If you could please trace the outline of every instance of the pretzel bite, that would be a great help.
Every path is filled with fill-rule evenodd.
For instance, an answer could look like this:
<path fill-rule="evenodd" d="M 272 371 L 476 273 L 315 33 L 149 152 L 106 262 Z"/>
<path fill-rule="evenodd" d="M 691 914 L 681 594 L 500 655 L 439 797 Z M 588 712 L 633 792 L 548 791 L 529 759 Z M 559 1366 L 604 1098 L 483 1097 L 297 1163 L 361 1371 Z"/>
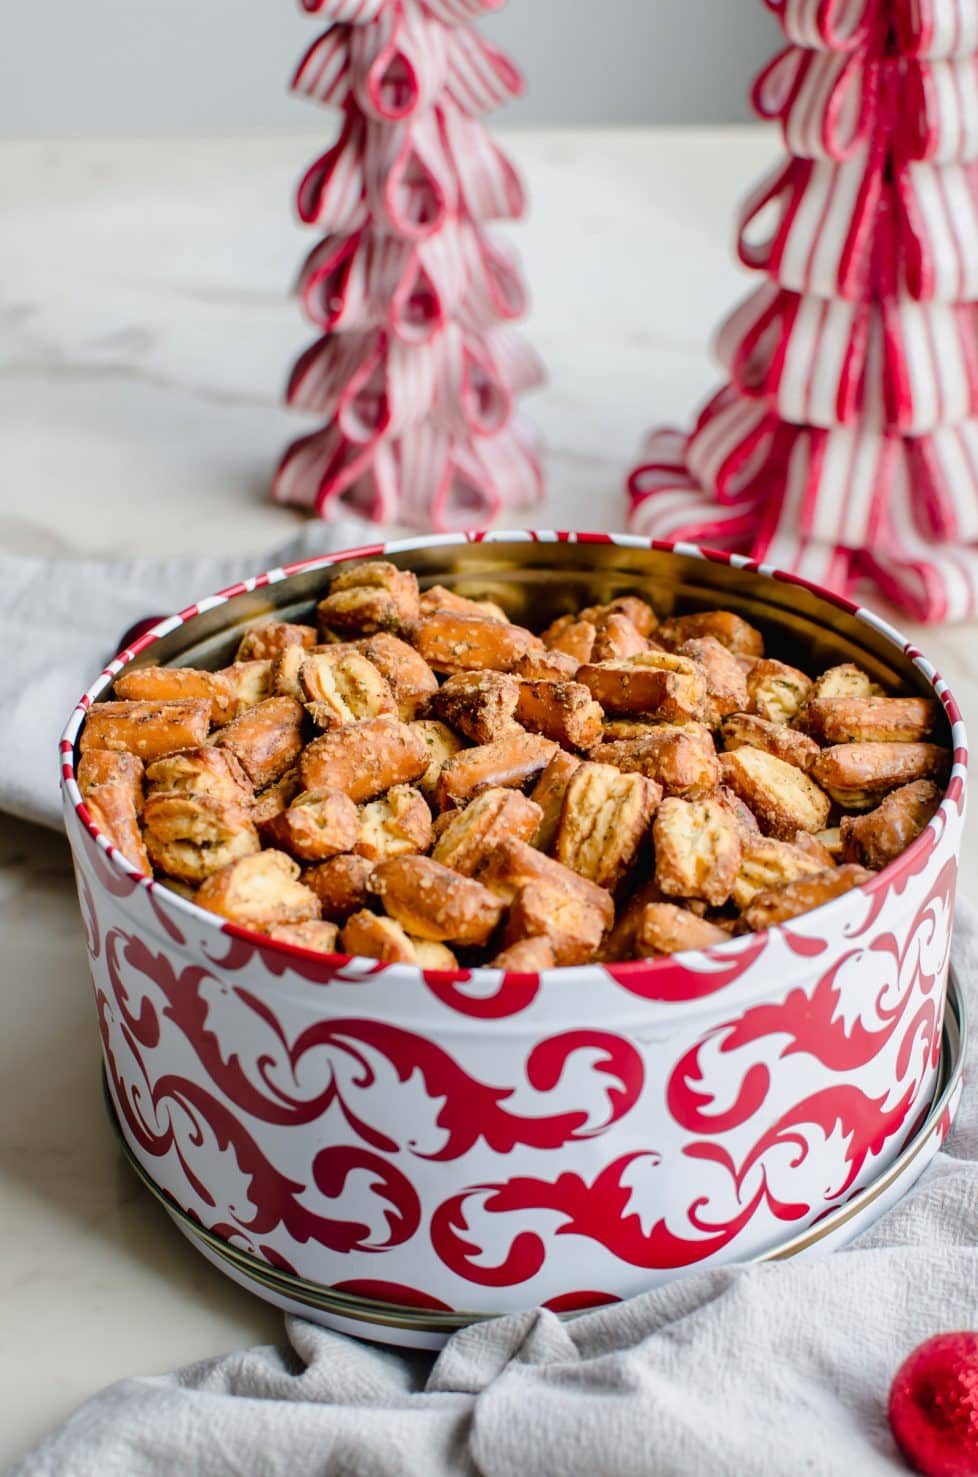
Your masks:
<path fill-rule="evenodd" d="M 788 724 L 797 716 L 810 695 L 813 683 L 805 673 L 780 661 L 766 659 L 756 661 L 746 678 L 749 711 L 773 723 Z"/>
<path fill-rule="evenodd" d="M 342 790 L 325 788 L 300 793 L 286 809 L 264 824 L 263 834 L 277 848 L 307 862 L 326 860 L 335 855 L 353 850 L 360 834 L 360 818 L 354 803 Z"/>
<path fill-rule="evenodd" d="M 743 913 L 743 920 L 752 931 L 759 931 L 787 921 L 810 911 L 869 881 L 874 874 L 861 866 L 845 865 L 802 878 L 757 894 Z"/>
<path fill-rule="evenodd" d="M 351 854 L 342 854 L 307 869 L 302 874 L 301 881 L 319 897 L 323 918 L 341 925 L 355 912 L 368 908 L 371 896 L 368 889 L 368 883 L 375 864 L 365 857 Z"/>
<path fill-rule="evenodd" d="M 759 836 L 744 848 L 741 862 L 732 890 L 733 901 L 740 911 L 746 909 L 756 895 L 804 877 L 817 875 L 834 865 L 830 859 L 828 866 L 796 844 Z"/>
<path fill-rule="evenodd" d="M 530 798 L 541 809 L 541 819 L 534 835 L 526 838 L 538 849 L 548 852 L 552 849 L 556 836 L 570 779 L 583 762 L 575 756 L 559 748 L 553 755 L 533 789 Z"/>
<path fill-rule="evenodd" d="M 280 779 L 264 789 L 255 798 L 251 806 L 252 819 L 256 826 L 260 827 L 284 811 L 303 790 L 297 764 L 285 772 Z"/>
<path fill-rule="evenodd" d="M 520 694 L 520 683 L 514 676 L 494 671 L 468 671 L 459 673 L 449 678 L 431 700 L 430 709 L 433 714 L 477 744 L 485 744 L 520 730 L 514 716 Z"/>
<path fill-rule="evenodd" d="M 676 650 L 687 640 L 712 637 L 734 653 L 752 658 L 761 658 L 764 654 L 764 643 L 761 633 L 738 615 L 728 611 L 716 610 L 671 618 L 660 625 L 656 633 L 656 639 L 669 649 Z"/>
<path fill-rule="evenodd" d="M 883 696 L 883 689 L 871 679 L 867 673 L 853 663 L 844 663 L 828 669 L 817 678 L 812 688 L 811 699 L 836 698 L 866 698 L 876 696 Z"/>
<path fill-rule="evenodd" d="M 576 681 L 523 681 L 519 686 L 515 716 L 525 728 L 555 741 L 566 747 L 588 749 L 600 740 L 603 710 L 592 698 L 588 688 Z"/>
<path fill-rule="evenodd" d="M 428 857 L 406 856 L 383 862 L 375 868 L 369 885 L 372 892 L 379 896 L 387 913 L 412 934 L 420 938 L 466 946 L 484 946 L 499 923 L 503 910 L 503 903 L 482 884 L 459 874 Z"/>
<path fill-rule="evenodd" d="M 726 941 L 729 936 L 726 930 L 675 904 L 661 902 L 648 904 L 643 911 L 638 924 L 635 941 L 638 957 L 645 958 L 675 954 L 691 950 L 705 949 Z"/>
<path fill-rule="evenodd" d="M 432 840 L 431 813 L 422 793 L 407 785 L 398 785 L 390 789 L 386 795 L 363 806 L 360 811 L 358 838 L 353 848 L 357 854 L 376 862 L 398 856 L 428 851 Z"/>
<path fill-rule="evenodd" d="M 612 764 L 625 773 L 640 773 L 659 784 L 666 794 L 686 798 L 695 798 L 709 793 L 717 786 L 720 773 L 715 747 L 708 729 L 698 723 L 685 726 L 659 725 L 644 727 L 641 737 L 602 744 L 591 752 L 597 762 Z"/>
<path fill-rule="evenodd" d="M 831 807 L 829 798 L 815 781 L 794 766 L 763 751 L 749 746 L 719 756 L 722 779 L 754 813 L 763 831 L 779 839 L 790 840 L 798 830 L 817 832 L 825 827 Z"/>
<path fill-rule="evenodd" d="M 420 596 L 420 614 L 425 615 L 440 611 L 474 615 L 496 620 L 505 624 L 509 622 L 509 617 L 499 605 L 489 600 L 475 600 L 462 596 L 439 585 L 431 587 Z"/>
<path fill-rule="evenodd" d="M 535 734 L 517 732 L 482 746 L 463 750 L 446 761 L 442 767 L 436 789 L 436 799 L 439 810 L 462 806 L 484 789 L 500 787 L 521 789 L 539 775 L 547 765 L 557 747 L 553 742 Z"/>
<path fill-rule="evenodd" d="M 555 855 L 559 862 L 601 887 L 612 890 L 621 879 L 634 858 L 662 796 L 661 787 L 638 774 L 623 774 L 611 765 L 589 762 L 581 765 L 570 779 L 556 838 Z"/>
<path fill-rule="evenodd" d="M 78 786 L 93 821 L 113 846 L 134 866 L 148 876 L 152 869 L 140 830 L 139 822 L 143 809 L 143 764 L 134 754 L 104 750 L 93 750 L 81 756 L 77 773 Z"/>
<path fill-rule="evenodd" d="M 875 810 L 858 817 L 843 817 L 840 828 L 840 837 L 846 861 L 879 870 L 905 851 L 930 822 L 941 801 L 941 792 L 938 786 L 929 780 L 918 780 L 892 791 Z"/>
<path fill-rule="evenodd" d="M 729 899 L 741 866 L 742 851 L 736 820 L 722 803 L 711 799 L 689 801 L 668 797 L 659 807 L 653 827 L 656 863 L 655 875 L 663 893 L 670 897 L 701 899 L 719 908 Z"/>
<path fill-rule="evenodd" d="M 605 627 L 613 620 L 620 618 L 627 619 L 633 628 L 643 637 L 649 637 L 656 629 L 659 620 L 650 604 L 639 597 L 632 595 L 624 595 L 616 598 L 606 604 L 587 607 L 578 612 L 576 619 L 591 622 L 599 629 Z"/>
<path fill-rule="evenodd" d="M 555 648 L 521 657 L 513 668 L 513 675 L 528 681 L 573 681 L 580 665 L 579 659 Z"/>
<path fill-rule="evenodd" d="M 523 627 L 482 616 L 455 613 L 442 610 L 423 617 L 414 632 L 416 649 L 435 672 L 451 675 L 460 672 L 490 670 L 510 673 L 521 659 L 544 651 L 541 640 Z"/>
<path fill-rule="evenodd" d="M 463 741 L 445 724 L 437 720 L 416 720 L 411 725 L 411 729 L 425 745 L 428 755 L 428 767 L 418 781 L 418 787 L 429 803 L 434 804 L 438 781 L 443 765 L 464 747 Z"/>
<path fill-rule="evenodd" d="M 521 939 L 505 948 L 491 963 L 490 967 L 518 973 L 536 973 L 552 969 L 556 963 L 552 947 L 546 938 L 538 935 Z"/>
<path fill-rule="evenodd" d="M 614 906 L 610 893 L 566 866 L 548 857 L 525 842 L 510 838 L 496 848 L 482 872 L 483 882 L 505 903 L 511 905 L 504 942 L 507 946 L 522 939 L 539 935 L 549 939 L 557 964 L 584 963 L 593 956 L 614 919 Z"/>
<path fill-rule="evenodd" d="M 624 614 L 615 612 L 596 626 L 596 635 L 589 659 L 593 663 L 598 664 L 613 660 L 623 660 L 650 649 L 651 643 Z"/>
<path fill-rule="evenodd" d="M 474 876 L 497 845 L 510 836 L 529 841 L 535 836 L 544 815 L 540 807 L 519 792 L 511 789 L 496 788 L 481 792 L 464 810 L 446 813 L 444 827 L 440 832 L 432 854 L 435 860 L 465 876 Z"/>
<path fill-rule="evenodd" d="M 939 745 L 928 743 L 865 742 L 838 745 L 823 751 L 812 766 L 811 775 L 843 809 L 861 811 L 871 809 L 884 794 L 900 786 L 921 779 L 932 779 L 944 784 L 950 768 L 950 753 Z"/>
<path fill-rule="evenodd" d="M 300 761 L 300 774 L 307 789 L 340 788 L 356 803 L 371 800 L 396 785 L 413 783 L 425 773 L 430 763 L 429 751 L 414 726 L 410 726 L 391 716 L 381 716 L 328 732 L 315 739 L 303 750 Z"/>
<path fill-rule="evenodd" d="M 606 711 L 627 716 L 637 714 L 653 715 L 663 721 L 682 721 L 698 719 L 704 707 L 707 693 L 706 675 L 698 662 L 668 652 L 648 651 L 631 658 L 599 665 L 586 663 L 579 669 L 578 680 L 588 686 L 593 696 Z"/>
<path fill-rule="evenodd" d="M 257 790 L 273 783 L 295 764 L 302 748 L 301 728 L 304 714 L 301 704 L 288 697 L 276 697 L 265 700 L 233 720 L 216 735 L 214 743 L 231 751 L 238 759 Z"/>
<path fill-rule="evenodd" d="M 126 751 L 148 763 L 185 748 L 195 748 L 206 742 L 210 724 L 210 703 L 200 698 L 174 701 L 112 701 L 94 704 L 90 710 L 80 737 L 79 750 L 83 754 L 93 750 Z"/>
<path fill-rule="evenodd" d="M 274 660 L 286 649 L 293 646 L 309 649 L 315 646 L 318 638 L 315 627 L 272 620 L 266 620 L 252 626 L 246 631 L 237 650 L 235 660 L 239 662 L 254 660 Z"/>
<path fill-rule="evenodd" d="M 292 858 L 277 850 L 265 850 L 235 861 L 207 879 L 198 890 L 195 901 L 201 906 L 243 927 L 263 931 L 274 925 L 299 923 L 319 919 L 320 913 L 318 897 L 299 881 L 299 867 Z"/>
<path fill-rule="evenodd" d="M 411 629 L 419 617 L 420 609 L 417 578 L 412 571 L 401 571 L 388 561 L 371 561 L 336 574 L 331 583 L 329 595 L 318 604 L 316 613 L 320 628 L 342 635 L 369 636 L 379 631 L 401 632 Z"/>
<path fill-rule="evenodd" d="M 767 753 L 804 771 L 808 771 L 821 750 L 814 740 L 798 730 L 756 715 L 743 712 L 736 712 L 723 720 L 720 729 L 723 745 L 728 752 L 744 747 L 751 747 Z"/>
<path fill-rule="evenodd" d="M 835 826 L 814 834 L 813 838 L 831 857 L 834 863 L 844 859 L 844 852 L 840 827 Z M 799 839 L 797 835 L 795 839 L 797 845 Z"/>
<path fill-rule="evenodd" d="M 376 668 L 387 682 L 393 695 L 398 715 L 403 721 L 411 721 L 439 688 L 435 674 L 417 651 L 403 640 L 386 632 L 378 633 L 357 643 L 357 648 Z"/>
<path fill-rule="evenodd" d="M 232 684 L 225 674 L 186 667 L 147 666 L 125 670 L 115 679 L 114 690 L 116 697 L 123 700 L 160 701 L 201 700 L 209 704 L 210 723 L 218 726 L 233 716 L 235 696 Z"/>
<path fill-rule="evenodd" d="M 253 787 L 242 765 L 231 751 L 211 745 L 205 745 L 157 760 L 145 769 L 148 793 L 177 792 L 210 796 L 218 801 L 248 807 L 253 802 Z"/>
<path fill-rule="evenodd" d="M 353 652 L 357 649 L 352 643 L 335 643 L 328 645 L 319 645 L 308 648 L 297 645 L 288 647 L 272 662 L 271 693 L 266 695 L 289 696 L 300 702 L 307 701 L 306 694 L 300 683 L 299 676 L 302 666 L 309 658 L 319 655 L 332 655 L 336 661 L 341 654 Z"/>
<path fill-rule="evenodd" d="M 711 794 L 711 798 L 715 799 L 729 811 L 735 822 L 742 847 L 746 848 L 762 835 L 755 813 L 729 786 L 721 784 Z"/>
<path fill-rule="evenodd" d="M 815 698 L 809 702 L 799 720 L 808 734 L 825 744 L 872 742 L 921 742 L 933 737 L 940 725 L 941 705 L 935 700 L 920 698 Z"/>
<path fill-rule="evenodd" d="M 213 675 L 229 686 L 232 696 L 231 717 L 238 717 L 274 694 L 273 690 L 274 662 L 269 659 L 234 663 Z"/>
<path fill-rule="evenodd" d="M 705 672 L 707 687 L 707 697 L 703 713 L 703 720 L 709 728 L 716 728 L 725 716 L 747 707 L 748 699 L 747 685 L 743 669 L 733 654 L 713 636 L 687 639 L 678 649 L 678 654 L 699 663 Z"/>
<path fill-rule="evenodd" d="M 147 852 L 155 868 L 186 883 L 200 883 L 238 859 L 258 852 L 260 848 L 258 833 L 244 805 L 220 800 L 207 794 L 199 795 L 183 792 L 150 794 L 144 807 L 144 838 Z"/>
<path fill-rule="evenodd" d="M 396 714 L 396 704 L 390 686 L 374 665 L 362 653 L 342 651 L 337 657 L 330 653 L 308 656 L 299 669 L 299 682 L 309 712 L 319 727 L 328 730 L 386 714 Z"/>
<path fill-rule="evenodd" d="M 265 931 L 268 937 L 274 940 L 313 952 L 333 954 L 338 952 L 338 929 L 335 923 L 317 920 L 311 920 L 303 922 L 276 924 L 269 926 Z"/>
<path fill-rule="evenodd" d="M 815 834 L 802 831 L 797 831 L 792 844 L 807 855 L 818 862 L 822 870 L 836 865 L 842 855 L 837 832 L 833 833 L 826 831 Z M 833 849 L 830 849 L 823 838 L 834 836 Z"/>
<path fill-rule="evenodd" d="M 578 666 L 591 660 L 597 634 L 597 628 L 595 624 L 572 615 L 568 615 L 555 620 L 542 634 L 541 639 L 548 650 L 566 655 L 574 660 Z"/>
<path fill-rule="evenodd" d="M 412 938 L 394 919 L 364 911 L 353 915 L 348 921 L 340 937 L 341 948 L 347 953 L 389 962 L 412 964 L 429 970 L 450 970 L 458 967 L 458 962 L 454 954 L 442 943 L 425 939 Z"/>

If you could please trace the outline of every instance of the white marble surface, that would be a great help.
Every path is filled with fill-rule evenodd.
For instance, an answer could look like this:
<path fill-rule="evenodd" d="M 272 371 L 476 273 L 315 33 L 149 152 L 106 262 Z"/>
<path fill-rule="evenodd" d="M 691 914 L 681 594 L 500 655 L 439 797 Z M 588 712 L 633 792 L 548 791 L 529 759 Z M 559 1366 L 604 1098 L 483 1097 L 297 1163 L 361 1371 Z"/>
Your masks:
<path fill-rule="evenodd" d="M 286 538 L 297 517 L 266 502 L 268 474 L 296 423 L 278 407 L 281 384 L 293 354 L 310 336 L 285 292 L 307 241 L 289 218 L 291 181 L 326 135 L 264 139 L 0 144 L 0 547 L 4 552 L 107 555 L 260 551 Z M 208 1268 L 136 1185 L 115 1148 L 101 1105 L 96 1031 L 67 854 L 60 837 L 0 820 L 0 988 L 4 1017 L 0 1048 L 0 1341 L 0 1466 L 92 1391 L 123 1374 L 156 1371 L 278 1334 L 279 1317 Z M 506 140 L 529 176 L 534 216 L 517 231 L 537 303 L 529 330 L 551 366 L 551 385 L 529 407 L 550 442 L 550 503 L 539 519 L 569 526 L 622 526 L 622 474 L 648 424 L 685 418 L 716 379 L 706 352 L 710 329 L 747 284 L 729 260 L 734 203 L 778 151 L 765 130 L 693 131 L 512 135 Z M 973 626 L 917 635 L 952 683 L 966 712 L 978 715 L 977 629 Z M 978 897 L 978 860 L 970 845 L 963 886 Z"/>

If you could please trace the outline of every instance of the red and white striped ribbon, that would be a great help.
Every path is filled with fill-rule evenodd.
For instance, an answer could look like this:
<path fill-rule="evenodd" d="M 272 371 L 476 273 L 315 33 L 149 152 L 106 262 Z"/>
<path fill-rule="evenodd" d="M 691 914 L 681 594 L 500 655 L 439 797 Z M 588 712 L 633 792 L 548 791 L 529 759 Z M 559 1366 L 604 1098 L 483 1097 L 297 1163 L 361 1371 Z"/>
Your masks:
<path fill-rule="evenodd" d="M 465 263 L 466 283 L 462 315 L 467 327 L 475 331 L 481 326 L 500 321 L 515 321 L 524 317 L 528 307 L 527 293 L 516 253 L 508 241 L 464 221 L 460 223 L 458 241 Z"/>
<path fill-rule="evenodd" d="M 459 185 L 466 212 L 475 221 L 519 218 L 525 212 L 525 194 L 520 176 L 511 162 L 493 142 L 485 128 L 446 100 L 439 108 L 446 146 L 451 158 L 460 161 L 458 171 Z"/>
<path fill-rule="evenodd" d="M 543 385 L 546 377 L 543 363 L 538 353 L 523 335 L 506 326 L 498 326 L 485 332 L 485 341 L 499 374 L 514 395 L 519 395 Z M 470 339 L 480 336 L 469 334 Z"/>
<path fill-rule="evenodd" d="M 513 390 L 496 363 L 486 341 L 466 334 L 459 325 L 452 323 L 440 337 L 436 386 L 429 412 L 430 421 L 452 437 L 480 437 L 497 435 L 510 421 L 513 405 Z"/>
<path fill-rule="evenodd" d="M 292 375 L 287 398 L 291 407 L 336 420 L 346 439 L 358 445 L 373 445 L 383 437 L 397 434 L 435 410 L 447 352 L 446 330 L 425 344 L 407 346 L 391 335 L 377 331 L 359 335 L 324 335 L 300 358 Z"/>
<path fill-rule="evenodd" d="M 912 478 L 914 519 L 922 534 L 930 539 L 962 543 L 978 543 L 978 422 L 970 420 L 957 425 L 943 426 L 929 435 L 907 442 Z"/>
<path fill-rule="evenodd" d="M 300 182 L 297 192 L 297 206 L 299 217 L 304 224 L 316 225 L 337 235 L 355 232 L 368 221 L 365 162 L 366 126 L 361 116 L 351 111 L 346 115 L 341 133 L 335 145 L 311 165 Z"/>
<path fill-rule="evenodd" d="M 750 95 L 754 109 L 764 119 L 780 120 L 788 153 L 803 158 L 842 160 L 850 158 L 869 138 L 875 126 L 882 62 L 864 52 L 820 52 L 792 45 L 773 59 L 757 78 Z"/>
<path fill-rule="evenodd" d="M 449 31 L 443 25 L 426 17 L 408 0 L 389 11 L 374 25 L 354 27 L 350 32 L 350 67 L 351 83 L 359 106 L 369 117 L 388 123 L 410 118 L 432 106 L 444 89 L 449 66 Z"/>
<path fill-rule="evenodd" d="M 324 106 L 343 107 L 349 99 L 351 90 L 350 29 L 336 24 L 312 43 L 299 63 L 291 83 L 292 91 Z"/>
<path fill-rule="evenodd" d="M 757 474 L 768 462 L 775 421 L 765 405 L 740 397 L 733 386 L 726 386 L 705 406 L 689 439 L 686 450 L 687 465 L 696 483 L 723 503 L 739 502 L 750 489 Z"/>
<path fill-rule="evenodd" d="M 860 553 L 859 564 L 890 600 L 921 622 L 964 620 L 978 612 L 978 546 L 939 541 L 921 532 L 915 505 L 917 500 L 912 453 L 893 472 L 883 522 L 876 544 Z"/>
<path fill-rule="evenodd" d="M 765 0 L 768 8 L 776 14 L 787 37 L 797 45 L 836 51 L 848 51 L 866 45 L 880 25 L 880 0 Z"/>
<path fill-rule="evenodd" d="M 503 53 L 472 27 L 459 27 L 449 33 L 446 94 L 462 112 L 472 115 L 483 114 L 522 94 L 524 90 L 524 81 L 521 73 Z"/>
<path fill-rule="evenodd" d="M 300 0 L 303 10 L 327 21 L 336 24 L 367 25 L 376 21 L 396 4 L 398 0 Z"/>
<path fill-rule="evenodd" d="M 971 56 L 961 59 L 888 63 L 894 122 L 893 152 L 899 160 L 929 161 L 936 163 L 969 162 L 978 157 L 978 57 Z"/>
<path fill-rule="evenodd" d="M 435 234 L 454 218 L 459 206 L 457 170 L 446 152 L 436 113 L 432 110 L 416 119 L 400 124 L 383 123 L 374 119 L 367 121 L 364 166 L 367 201 L 373 220 L 380 228 L 407 239 L 422 240 Z"/>
<path fill-rule="evenodd" d="M 978 301 L 978 162 L 964 164 L 909 163 L 897 171 L 895 187 L 898 201 L 897 232 L 905 288 L 915 299 L 948 301 Z"/>
<path fill-rule="evenodd" d="M 964 57 L 978 53 L 978 8 L 973 0 L 892 0 L 892 18 L 899 48 L 905 55 L 935 58 Z"/>
<path fill-rule="evenodd" d="M 422 0 L 423 5 L 430 15 L 448 25 L 460 25 L 477 19 L 482 16 L 501 10 L 508 0 Z"/>

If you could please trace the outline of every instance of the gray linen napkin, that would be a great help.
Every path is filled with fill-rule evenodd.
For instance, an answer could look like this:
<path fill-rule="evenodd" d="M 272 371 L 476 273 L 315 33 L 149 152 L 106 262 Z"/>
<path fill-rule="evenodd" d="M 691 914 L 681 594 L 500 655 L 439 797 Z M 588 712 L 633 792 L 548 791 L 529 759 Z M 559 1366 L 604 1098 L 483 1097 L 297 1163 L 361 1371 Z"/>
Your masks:
<path fill-rule="evenodd" d="M 128 628 L 146 616 L 168 614 L 243 577 L 304 557 L 400 536 L 402 530 L 382 530 L 353 517 L 334 524 L 311 523 L 283 548 L 251 557 L 113 561 L 77 560 L 0 556 L 0 649 L 5 654 L 0 669 L 0 810 L 54 828 L 61 827 L 57 755 L 57 740 L 75 702 L 113 654 L 113 648 Z"/>
<path fill-rule="evenodd" d="M 874 1477 L 906 1471 L 888 1431 L 885 1412 L 889 1381 L 909 1349 L 934 1332 L 978 1327 L 978 1096 L 966 1093 L 954 1133 L 916 1189 L 852 1248 L 826 1257 L 696 1274 L 683 1281 L 567 1324 L 540 1309 L 462 1331 L 437 1358 L 384 1350 L 287 1318 L 288 1346 L 254 1348 L 161 1377 L 127 1379 L 95 1397 L 9 1471 L 9 1477 L 222 1477 L 440 1477 L 444 1474 L 518 1477 L 776 1477 L 803 1471 L 811 1477 Z M 954 958 L 973 1018 L 978 1020 L 978 912 L 959 907 Z M 969 1076 L 978 1061 L 978 1036 L 972 1036 Z"/>

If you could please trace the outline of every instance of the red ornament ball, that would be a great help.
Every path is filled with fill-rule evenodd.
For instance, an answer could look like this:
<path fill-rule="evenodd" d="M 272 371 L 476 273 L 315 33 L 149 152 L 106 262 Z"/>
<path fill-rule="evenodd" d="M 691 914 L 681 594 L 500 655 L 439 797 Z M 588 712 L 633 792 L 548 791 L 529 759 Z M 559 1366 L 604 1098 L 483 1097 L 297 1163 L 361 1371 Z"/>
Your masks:
<path fill-rule="evenodd" d="M 895 1438 L 908 1461 L 927 1477 L 978 1477 L 978 1333 L 963 1331 L 938 1335 L 921 1344 L 899 1368 L 890 1390 L 889 1421 Z"/>

